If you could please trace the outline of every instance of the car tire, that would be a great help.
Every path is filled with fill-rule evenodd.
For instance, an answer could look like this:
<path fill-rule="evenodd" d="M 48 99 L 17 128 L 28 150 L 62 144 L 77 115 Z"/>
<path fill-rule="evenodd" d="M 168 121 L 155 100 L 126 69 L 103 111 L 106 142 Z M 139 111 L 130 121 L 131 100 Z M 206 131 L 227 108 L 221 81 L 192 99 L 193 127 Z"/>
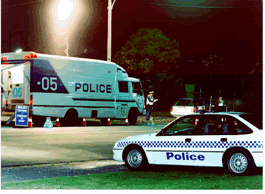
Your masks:
<path fill-rule="evenodd" d="M 143 151 L 138 148 L 132 148 L 127 154 L 125 159 L 125 163 L 128 169 L 131 170 L 136 171 L 146 169 L 147 165 L 148 167 L 148 162 L 146 156 Z"/>
<path fill-rule="evenodd" d="M 233 150 L 233 151 L 229 153 L 226 161 L 226 165 L 228 169 L 232 175 L 245 175 L 256 172 L 255 171 L 255 165 L 251 156 L 247 151 L 238 149 L 237 150 Z"/>

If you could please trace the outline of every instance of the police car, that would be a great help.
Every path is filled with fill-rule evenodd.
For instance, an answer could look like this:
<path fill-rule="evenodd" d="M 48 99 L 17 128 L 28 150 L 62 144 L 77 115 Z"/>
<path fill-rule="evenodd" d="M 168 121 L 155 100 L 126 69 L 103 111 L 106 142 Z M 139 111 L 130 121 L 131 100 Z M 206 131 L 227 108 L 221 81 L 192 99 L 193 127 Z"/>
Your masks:
<path fill-rule="evenodd" d="M 227 169 L 234 175 L 242 175 L 254 173 L 255 167 L 263 167 L 263 140 L 262 119 L 251 114 L 235 112 L 220 112 L 218 113 L 195 113 L 183 116 L 173 121 L 163 128 L 160 132 L 148 134 L 127 137 L 116 142 L 113 149 L 114 155 L 114 160 L 121 161 L 125 161 L 126 166 L 131 170 L 144 170 L 149 164 L 166 165 L 204 166 L 215 167 L 223 167 Z"/>

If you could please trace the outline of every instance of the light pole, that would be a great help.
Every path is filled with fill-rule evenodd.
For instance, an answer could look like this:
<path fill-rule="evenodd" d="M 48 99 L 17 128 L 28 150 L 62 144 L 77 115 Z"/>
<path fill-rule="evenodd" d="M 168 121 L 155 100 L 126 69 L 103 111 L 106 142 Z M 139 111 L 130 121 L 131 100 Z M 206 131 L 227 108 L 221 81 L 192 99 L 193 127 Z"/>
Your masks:
<path fill-rule="evenodd" d="M 66 50 L 64 51 L 66 54 L 66 56 L 69 56 L 69 46 L 68 42 L 69 32 L 69 19 L 70 19 L 69 17 L 73 9 L 74 5 L 72 1 L 70 0 L 60 0 L 58 4 L 58 16 L 59 20 L 61 20 L 64 24 L 63 26 L 67 25 L 66 26 L 67 33 L 66 42 Z"/>
<path fill-rule="evenodd" d="M 115 0 L 114 1 L 112 5 L 112 0 L 108 0 L 108 8 L 107 6 L 108 12 L 108 31 L 107 46 L 107 61 L 111 61 L 111 39 L 112 23 L 112 11 L 114 4 L 117 1 Z"/>

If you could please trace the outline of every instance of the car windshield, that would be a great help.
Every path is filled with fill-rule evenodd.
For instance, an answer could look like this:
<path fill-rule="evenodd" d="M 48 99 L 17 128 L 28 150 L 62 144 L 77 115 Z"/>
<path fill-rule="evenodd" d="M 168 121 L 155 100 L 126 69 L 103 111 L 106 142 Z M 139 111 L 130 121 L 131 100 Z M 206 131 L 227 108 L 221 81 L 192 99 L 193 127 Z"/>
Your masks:
<path fill-rule="evenodd" d="M 259 115 L 249 114 L 243 114 L 239 116 L 243 118 L 255 126 L 259 129 L 263 130 L 263 124 L 262 115 L 258 116 Z"/>

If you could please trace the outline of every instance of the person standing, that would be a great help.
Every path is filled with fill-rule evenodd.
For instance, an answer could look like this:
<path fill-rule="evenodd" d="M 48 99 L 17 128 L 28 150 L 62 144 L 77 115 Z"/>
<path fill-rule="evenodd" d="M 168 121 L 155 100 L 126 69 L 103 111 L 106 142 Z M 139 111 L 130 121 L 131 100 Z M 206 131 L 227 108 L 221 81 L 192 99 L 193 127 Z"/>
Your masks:
<path fill-rule="evenodd" d="M 153 106 L 156 101 L 158 101 L 158 99 L 154 99 L 153 94 L 155 93 L 152 91 L 150 91 L 148 97 L 147 95 L 146 103 L 146 107 L 145 105 L 146 111 L 146 116 L 147 124 L 150 125 L 149 121 L 151 121 L 151 124 L 153 127 L 154 123 L 154 122 L 152 114 Z"/>
<path fill-rule="evenodd" d="M 222 97 L 219 97 L 218 107 L 219 106 L 223 106 L 221 107 L 226 106 L 224 100 L 223 101 Z"/>
<path fill-rule="evenodd" d="M 221 111 L 227 111 L 227 107 L 225 102 L 224 101 L 222 97 L 219 97 L 218 108 L 219 106 L 218 110 Z"/>

